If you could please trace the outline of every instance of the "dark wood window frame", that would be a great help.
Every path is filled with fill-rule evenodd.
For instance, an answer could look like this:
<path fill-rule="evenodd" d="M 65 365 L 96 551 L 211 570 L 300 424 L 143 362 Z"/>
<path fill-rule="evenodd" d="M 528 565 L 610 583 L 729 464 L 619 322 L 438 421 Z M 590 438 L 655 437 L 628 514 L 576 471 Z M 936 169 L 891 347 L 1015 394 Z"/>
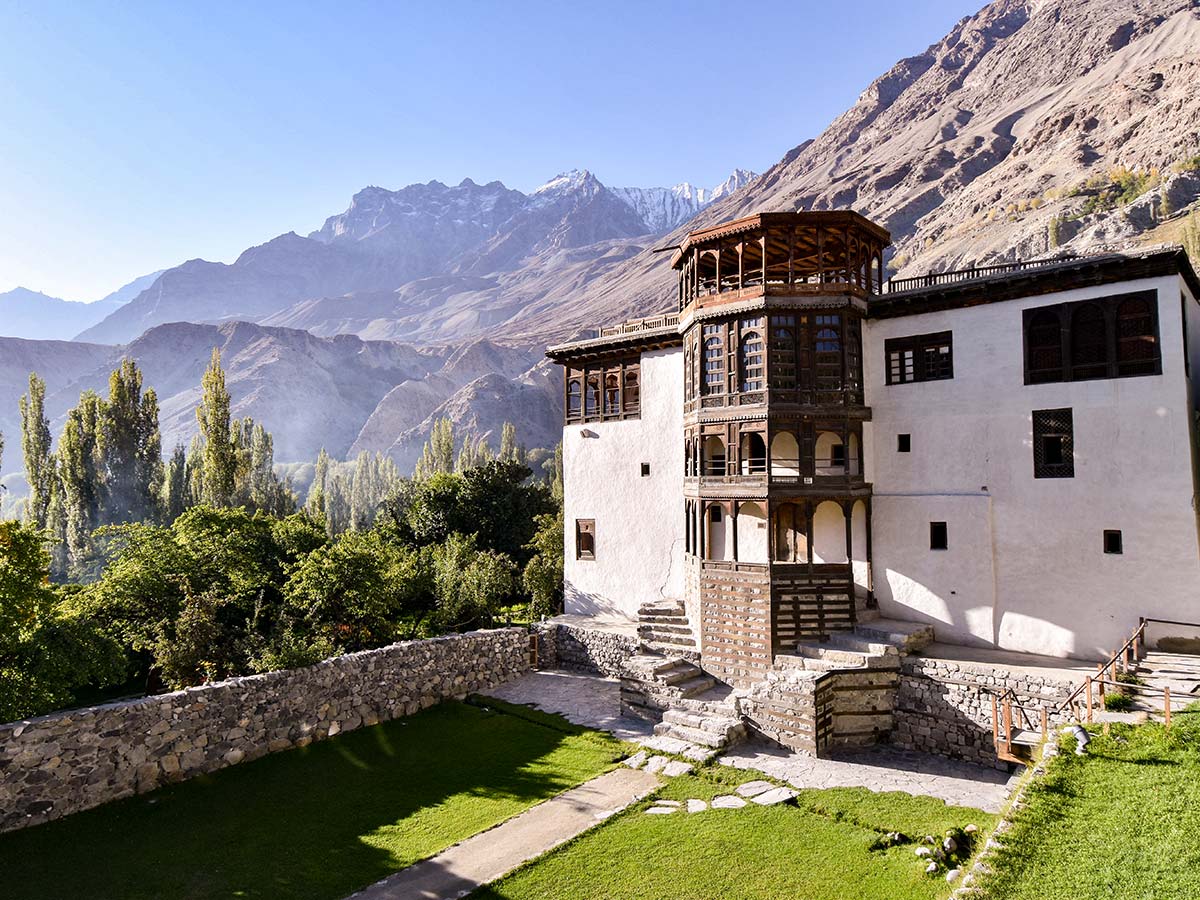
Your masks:
<path fill-rule="evenodd" d="M 595 519 L 575 519 L 575 526 L 576 531 L 575 540 L 576 559 L 593 561 L 596 557 L 595 552 Z"/>
<path fill-rule="evenodd" d="M 566 367 L 564 371 L 564 388 L 563 392 L 564 424 L 621 420 L 640 418 L 640 359 L 634 358 L 612 359 Z"/>
<path fill-rule="evenodd" d="M 1123 538 L 1122 531 L 1118 529 L 1107 529 L 1103 531 L 1104 549 L 1104 553 L 1112 555 L 1123 555 Z"/>
<path fill-rule="evenodd" d="M 952 330 L 894 338 L 885 339 L 885 365 L 886 385 L 953 379 L 953 357 Z"/>
<path fill-rule="evenodd" d="M 930 550 L 937 551 L 943 551 L 948 550 L 948 527 L 946 521 L 930 521 Z"/>
<path fill-rule="evenodd" d="M 1074 443 L 1073 412 L 1071 408 L 1060 408 L 1032 411 L 1032 435 L 1034 470 L 1034 478 L 1074 478 Z"/>
<path fill-rule="evenodd" d="M 1150 289 L 1025 309 L 1022 313 L 1025 385 L 1157 375 L 1161 374 L 1161 341 L 1157 290 Z M 1139 304 L 1146 304 L 1142 315 L 1132 314 Z M 1056 320 L 1058 324 L 1057 343 L 1052 323 Z"/>

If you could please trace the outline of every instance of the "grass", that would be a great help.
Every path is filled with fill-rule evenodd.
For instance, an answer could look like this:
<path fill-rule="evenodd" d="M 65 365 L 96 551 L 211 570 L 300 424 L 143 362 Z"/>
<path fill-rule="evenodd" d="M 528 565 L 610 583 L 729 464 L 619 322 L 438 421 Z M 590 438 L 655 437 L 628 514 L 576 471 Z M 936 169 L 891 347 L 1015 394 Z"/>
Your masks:
<path fill-rule="evenodd" d="M 573 900 L 624 900 L 628 898 L 671 898 L 675 900 L 777 900 L 933 900 L 946 897 L 952 888 L 941 877 L 929 878 L 912 845 L 880 849 L 877 842 L 886 832 L 899 830 L 914 837 L 975 823 L 985 838 L 996 818 L 977 810 L 945 806 L 941 801 L 898 793 L 875 794 L 863 789 L 802 790 L 795 806 L 783 805 L 655 816 L 644 815 L 647 801 L 474 894 L 470 900 L 535 900 L 550 897 L 569 897 Z M 708 799 L 728 792 L 756 775 L 719 766 L 670 780 L 656 796 L 665 799 Z"/>
<path fill-rule="evenodd" d="M 608 769 L 623 753 L 618 741 L 571 725 L 561 718 L 489 700 L 485 706 L 447 702 L 410 717 L 356 731 L 42 825 L 0 836 L 0 894 L 8 900 L 23 898 L 187 898 L 340 898 Z"/>
<path fill-rule="evenodd" d="M 1026 805 L 1015 814 L 1012 828 L 1004 835 L 1004 849 L 996 856 L 993 875 L 984 882 L 990 900 L 1094 900 L 1116 898 L 1131 900 L 1189 900 L 1200 896 L 1200 740 L 1200 710 L 1195 707 L 1174 716 L 1170 732 L 1157 723 L 1138 726 L 1113 724 L 1107 734 L 1094 727 L 1086 756 L 1075 756 L 1073 738 L 1063 739 L 1063 752 L 1051 761 L 1045 776 L 1030 786 Z"/>

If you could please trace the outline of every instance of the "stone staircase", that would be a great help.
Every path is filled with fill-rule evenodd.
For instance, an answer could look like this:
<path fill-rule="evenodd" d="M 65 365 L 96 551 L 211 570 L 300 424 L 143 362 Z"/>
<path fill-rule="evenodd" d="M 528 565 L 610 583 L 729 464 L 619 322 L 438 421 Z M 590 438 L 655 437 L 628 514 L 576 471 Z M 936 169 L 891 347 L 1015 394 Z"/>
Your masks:
<path fill-rule="evenodd" d="M 745 739 L 747 733 L 731 689 L 687 659 L 653 653 L 643 653 L 627 659 L 621 678 L 621 712 L 655 723 L 654 732 L 657 736 L 716 750 L 724 748 Z"/>
<path fill-rule="evenodd" d="M 872 640 L 855 632 L 836 632 L 825 641 L 808 640 L 799 642 L 796 646 L 794 654 L 800 663 L 800 667 L 813 671 L 835 671 L 853 669 L 897 668 L 899 664 L 899 652 L 894 644 Z"/>
<path fill-rule="evenodd" d="M 699 649 L 682 600 L 665 600 L 644 604 L 639 608 L 637 632 L 640 641 L 647 647 L 668 654 L 697 654 Z"/>

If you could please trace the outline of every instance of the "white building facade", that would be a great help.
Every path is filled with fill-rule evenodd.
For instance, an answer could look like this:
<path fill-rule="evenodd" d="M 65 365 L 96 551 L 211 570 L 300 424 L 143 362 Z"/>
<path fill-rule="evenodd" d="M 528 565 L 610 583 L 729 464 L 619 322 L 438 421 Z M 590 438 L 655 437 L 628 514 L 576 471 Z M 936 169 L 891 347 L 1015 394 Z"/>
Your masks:
<path fill-rule="evenodd" d="M 690 236 L 675 256 L 680 278 L 680 313 L 606 329 L 599 337 L 552 348 L 549 355 L 564 365 L 565 611 L 633 619 L 642 604 L 678 598 L 701 629 L 701 656 L 759 667 L 797 639 L 847 627 L 867 604 L 889 617 L 932 624 L 938 640 L 1086 660 L 1109 654 L 1145 618 L 1200 620 L 1200 530 L 1197 523 L 1197 398 L 1192 374 L 1200 371 L 1200 287 L 1182 250 L 1071 260 L 1002 272 L 968 273 L 881 288 L 886 232 L 852 213 L 804 213 L 754 216 Z"/>

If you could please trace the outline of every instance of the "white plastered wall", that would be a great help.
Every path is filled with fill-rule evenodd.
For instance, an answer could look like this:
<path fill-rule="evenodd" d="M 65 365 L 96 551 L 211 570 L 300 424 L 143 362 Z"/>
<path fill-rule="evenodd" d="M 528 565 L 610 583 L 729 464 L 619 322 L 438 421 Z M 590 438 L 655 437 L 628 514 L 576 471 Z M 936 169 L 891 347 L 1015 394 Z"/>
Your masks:
<path fill-rule="evenodd" d="M 642 353 L 640 369 L 640 418 L 622 421 L 581 423 L 564 426 L 563 441 L 565 545 L 564 586 L 566 613 L 634 619 L 641 603 L 683 598 L 685 523 L 683 491 L 684 435 L 682 415 L 683 360 L 681 347 Z M 595 520 L 595 560 L 576 560 L 575 525 L 577 519 Z M 650 475 L 641 476 L 642 463 L 650 465 Z"/>
<path fill-rule="evenodd" d="M 1096 658 L 1111 652 L 1136 627 L 1139 615 L 1200 621 L 1200 559 L 1193 499 L 1192 429 L 1189 388 L 1184 369 L 1179 277 L 1133 281 L 942 312 L 868 321 L 865 336 L 866 399 L 874 414 L 865 431 L 867 477 L 874 485 L 872 528 L 874 588 L 884 615 L 931 622 L 939 639 L 1060 656 Z M 1151 288 L 1158 289 L 1163 375 L 1057 384 L 1024 385 L 1022 309 Z M 886 338 L 952 330 L 955 376 L 949 380 L 889 386 L 884 384 Z M 1075 477 L 1059 479 L 1033 478 L 1031 411 L 1062 407 L 1073 409 Z M 929 549 L 929 522 L 947 522 L 948 550 Z M 1103 553 L 1103 530 L 1122 530 L 1124 554 Z M 911 433 L 912 452 L 897 453 L 898 433 Z M 1190 349 L 1195 358 L 1200 337 L 1192 321 Z"/>

